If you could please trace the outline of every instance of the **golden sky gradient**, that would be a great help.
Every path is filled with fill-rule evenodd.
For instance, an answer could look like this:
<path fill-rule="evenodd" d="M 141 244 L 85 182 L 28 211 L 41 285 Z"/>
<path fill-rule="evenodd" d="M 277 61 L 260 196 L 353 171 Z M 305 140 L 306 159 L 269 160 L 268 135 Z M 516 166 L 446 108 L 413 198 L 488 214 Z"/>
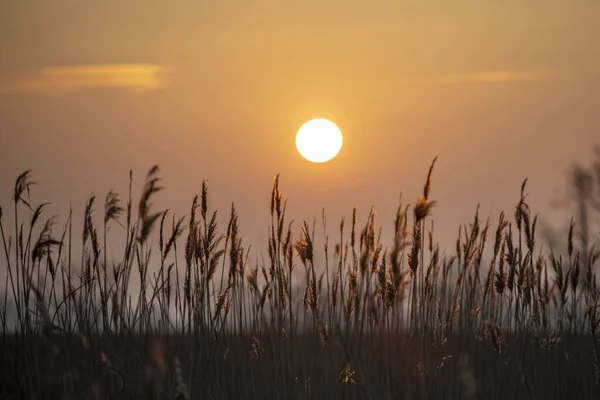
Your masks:
<path fill-rule="evenodd" d="M 138 190 L 149 167 L 159 163 L 167 190 L 159 195 L 156 206 L 185 214 L 204 177 L 208 179 L 214 206 L 224 210 L 235 200 L 246 240 L 265 244 L 270 190 L 273 176 L 280 172 L 283 195 L 289 198 L 291 218 L 313 220 L 324 206 L 335 227 L 343 214 L 350 219 L 353 206 L 358 205 L 364 220 L 372 204 L 389 233 L 401 191 L 410 203 L 418 197 L 431 159 L 439 155 L 434 177 L 432 197 L 439 202 L 435 210 L 437 232 L 443 236 L 454 235 L 459 224 L 470 218 L 479 202 L 484 216 L 510 210 L 517 200 L 522 179 L 529 177 L 530 204 L 551 223 L 564 224 L 549 205 L 564 187 L 566 171 L 576 161 L 586 162 L 600 137 L 600 3 L 596 1 L 353 1 L 147 1 L 106 0 L 102 1 L 1 1 L 0 6 L 0 205 L 10 205 L 13 181 L 24 169 L 33 169 L 35 201 L 53 201 L 53 213 L 64 215 L 70 200 L 81 214 L 86 197 L 93 193 L 102 198 L 110 188 L 126 194 L 128 169 L 133 168 Z M 344 146 L 339 156 L 327 164 L 310 164 L 299 156 L 294 146 L 295 132 L 306 120 L 321 117 L 332 119 L 344 133 Z"/>

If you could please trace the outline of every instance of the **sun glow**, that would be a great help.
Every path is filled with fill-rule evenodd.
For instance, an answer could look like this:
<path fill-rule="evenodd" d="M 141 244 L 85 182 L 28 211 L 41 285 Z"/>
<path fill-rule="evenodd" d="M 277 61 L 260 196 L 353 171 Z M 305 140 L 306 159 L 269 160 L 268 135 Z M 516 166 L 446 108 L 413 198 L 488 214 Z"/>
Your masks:
<path fill-rule="evenodd" d="M 331 121 L 324 119 L 314 119 L 305 123 L 299 130 L 296 137 L 296 145 L 299 152 L 302 156 L 309 161 L 317 163 L 327 162 L 337 156 L 341 149 L 343 142 L 343 137 L 339 128 Z"/>

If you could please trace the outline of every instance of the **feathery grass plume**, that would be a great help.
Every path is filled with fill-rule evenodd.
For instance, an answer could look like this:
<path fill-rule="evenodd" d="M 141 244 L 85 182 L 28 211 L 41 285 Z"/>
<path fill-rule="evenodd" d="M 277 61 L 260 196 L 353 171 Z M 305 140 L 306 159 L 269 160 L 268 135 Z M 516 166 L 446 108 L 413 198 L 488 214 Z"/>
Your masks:
<path fill-rule="evenodd" d="M 215 306 L 215 309 L 213 317 L 213 321 L 216 321 L 217 317 L 226 310 L 229 306 L 228 301 L 228 297 L 229 293 L 232 288 L 232 286 L 230 283 L 223 291 L 218 294 Z"/>
<path fill-rule="evenodd" d="M 424 197 L 425 196 L 420 196 L 417 201 L 414 208 L 415 219 L 416 219 L 415 223 L 418 223 L 426 217 L 430 215 L 432 207 L 436 204 L 436 201 L 431 201 Z"/>
<path fill-rule="evenodd" d="M 557 278 L 556 284 L 560 291 L 561 302 L 563 306 L 566 304 L 567 300 L 566 292 L 567 293 L 569 278 L 571 274 L 571 269 L 570 266 L 563 277 L 563 271 L 562 266 L 563 262 L 562 257 L 560 255 L 556 267 L 557 274 L 556 278 Z"/>
<path fill-rule="evenodd" d="M 225 237 L 225 248 L 226 250 L 230 242 L 229 253 L 230 266 L 228 276 L 228 280 L 230 283 L 236 281 L 238 265 L 240 254 L 238 247 L 239 243 L 237 235 L 238 235 L 238 228 L 237 223 L 238 215 L 233 202 L 231 208 L 231 212 Z M 225 265 L 223 263 L 221 274 L 221 279 L 219 287 L 222 289 L 224 284 Z"/>
<path fill-rule="evenodd" d="M 496 261 L 500 253 L 500 258 L 504 258 L 504 231 L 508 225 L 508 221 L 504 220 L 504 212 L 502 212 L 499 217 L 498 225 L 496 230 L 493 254 L 488 275 L 484 297 L 490 291 L 495 277 L 495 287 L 497 293 L 501 294 L 504 288 L 505 282 L 504 269 L 503 260 L 499 261 L 502 266 L 502 270 L 499 274 L 495 272 Z M 502 245 L 502 254 L 500 251 Z"/>
<path fill-rule="evenodd" d="M 95 196 L 91 196 L 88 200 L 85 208 L 84 217 L 83 241 L 84 247 L 90 235 L 93 230 L 93 219 L 92 221 L 93 205 L 95 200 Z"/>
<path fill-rule="evenodd" d="M 561 337 L 557 336 L 555 332 L 550 332 L 550 333 L 547 338 L 542 338 L 539 343 L 540 343 L 540 347 L 544 349 L 546 353 L 551 348 L 557 345 L 561 342 Z"/>
<path fill-rule="evenodd" d="M 525 193 L 525 189 L 528 179 L 525 179 L 522 184 L 520 194 L 520 199 L 515 208 L 515 219 L 517 226 L 518 230 L 520 231 L 522 227 L 524 212 L 528 210 L 528 206 L 526 205 L 525 200 L 527 196 Z"/>
<path fill-rule="evenodd" d="M 355 247 L 356 239 L 356 229 L 357 217 L 358 207 L 354 207 L 353 212 L 352 221 L 351 240 L 351 246 L 354 250 Z"/>
<path fill-rule="evenodd" d="M 199 197 L 197 194 L 193 200 L 190 212 L 190 218 L 188 228 L 188 235 L 185 250 L 185 263 L 186 261 L 184 279 L 184 299 L 188 308 L 188 318 L 191 319 L 192 285 L 192 266 L 195 255 L 197 252 L 197 244 L 199 240 L 199 236 L 197 228 L 196 212 L 199 207 Z M 191 328 L 191 324 L 187 325 L 192 329 Z"/>
<path fill-rule="evenodd" d="M 510 293 L 512 293 L 514 285 L 517 268 L 518 261 L 516 256 L 516 252 L 513 244 L 511 224 L 509 226 L 506 236 L 506 242 L 507 252 L 505 258 L 509 268 L 508 277 L 507 275 L 506 285 Z"/>
<path fill-rule="evenodd" d="M 128 198 L 128 199 L 126 207 L 126 221 L 128 229 L 131 225 L 132 207 L 132 200 L 131 196 L 132 192 L 133 176 L 133 171 L 134 170 L 130 169 L 129 174 Z"/>
<path fill-rule="evenodd" d="M 212 215 L 210 220 L 205 230 L 203 237 L 203 241 L 205 253 L 205 258 L 208 259 L 211 252 L 217 247 L 219 243 L 222 238 L 217 238 L 217 234 L 218 224 L 217 222 L 218 210 L 215 210 Z"/>
<path fill-rule="evenodd" d="M 432 220 L 431 223 L 431 227 L 429 231 L 428 232 L 428 249 L 430 253 L 432 253 L 434 249 L 434 244 L 433 235 L 435 223 L 436 222 Z"/>
<path fill-rule="evenodd" d="M 518 273 L 518 280 L 517 284 L 518 288 L 523 289 L 527 287 L 525 284 L 527 277 L 529 268 L 529 264 L 531 257 L 531 253 L 528 251 L 526 254 L 522 263 L 521 268 Z"/>
<path fill-rule="evenodd" d="M 403 198 L 401 194 L 399 206 L 398 206 L 394 225 L 395 229 L 394 236 L 394 245 L 397 247 L 401 247 L 404 242 L 405 242 L 408 235 L 408 212 L 410 205 L 404 206 L 403 202 Z"/>
<path fill-rule="evenodd" d="M 400 277 L 402 272 L 401 261 L 405 249 L 410 245 L 410 241 L 408 239 L 408 215 L 409 205 L 403 206 L 402 196 L 398 207 L 395 221 L 394 244 L 390 256 L 391 271 L 394 284 L 397 290 L 400 283 Z"/>
<path fill-rule="evenodd" d="M 586 268 L 586 272 L 585 289 L 589 290 L 593 289 L 592 283 L 595 278 L 594 267 L 596 263 L 600 257 L 600 248 L 597 248 L 595 244 L 590 250 L 588 258 L 588 264 Z"/>
<path fill-rule="evenodd" d="M 160 179 L 157 175 L 160 169 L 158 165 L 154 165 L 149 171 L 146 176 L 145 184 L 143 190 L 142 196 L 139 203 L 139 215 L 142 216 L 147 215 L 147 211 L 150 206 L 149 200 L 152 195 L 163 188 L 157 186 Z"/>
<path fill-rule="evenodd" d="M 421 246 L 421 225 L 418 221 L 418 219 L 416 216 L 415 223 L 413 229 L 413 236 L 411 252 L 408 256 L 408 264 L 411 271 L 413 275 L 413 277 L 416 276 L 417 270 L 419 266 L 419 257 Z"/>
<path fill-rule="evenodd" d="M 203 220 L 206 220 L 208 207 L 207 190 L 208 192 L 206 180 L 203 180 L 202 184 L 201 193 L 201 215 Z"/>
<path fill-rule="evenodd" d="M 331 303 L 332 309 L 336 309 L 335 308 L 337 304 L 338 293 L 339 289 L 340 277 L 337 273 L 333 278 L 332 282 L 331 295 Z"/>
<path fill-rule="evenodd" d="M 258 265 L 257 265 L 253 268 L 251 268 L 246 278 L 248 286 L 253 293 L 258 296 L 260 292 L 258 286 Z"/>
<path fill-rule="evenodd" d="M 529 213 L 525 213 L 524 221 L 525 221 L 526 244 L 529 250 L 529 251 L 533 252 L 535 245 L 535 234 L 537 222 L 537 214 L 534 218 L 532 223 L 530 225 Z"/>
<path fill-rule="evenodd" d="M 281 207 L 281 202 L 282 196 L 281 192 L 279 188 L 279 173 L 274 177 L 274 181 L 272 193 L 270 206 L 270 210 L 272 215 L 276 214 L 279 218 L 282 212 Z"/>
<path fill-rule="evenodd" d="M 375 250 L 374 220 L 375 213 L 374 211 L 374 207 L 372 207 L 369 214 L 366 225 L 362 230 L 360 236 L 360 247 L 359 252 L 361 255 L 359 264 L 360 266 L 361 276 L 364 277 L 369 270 L 369 266 L 370 258 Z"/>
<path fill-rule="evenodd" d="M 479 214 L 480 210 L 480 204 L 478 204 L 476 210 L 474 218 L 473 223 L 470 224 L 470 232 L 471 233 L 467 234 L 467 229 L 465 229 L 465 235 L 467 240 L 464 246 L 464 262 L 465 266 L 469 266 L 475 257 L 477 250 L 476 244 L 481 229 L 480 224 Z"/>
<path fill-rule="evenodd" d="M 161 255 L 162 258 L 164 254 L 164 235 L 163 237 L 164 231 L 164 224 L 169 211 L 171 210 L 167 209 L 162 213 L 162 215 L 159 227 L 159 251 Z"/>
<path fill-rule="evenodd" d="M 463 228 L 463 224 L 459 225 L 458 231 L 457 238 L 455 242 L 455 247 L 456 257 L 459 262 L 459 264 L 462 259 L 462 243 L 461 243 Z"/>
<path fill-rule="evenodd" d="M 340 385 L 348 383 L 356 383 L 355 378 L 356 373 L 351 367 L 350 363 L 346 363 L 339 376 L 339 383 Z"/>
<path fill-rule="evenodd" d="M 156 165 L 151 168 L 146 177 L 146 181 L 144 186 L 142 195 L 139 202 L 139 216 L 141 223 L 140 231 L 138 237 L 138 242 L 144 244 L 147 240 L 154 224 L 162 214 L 162 212 L 150 213 L 151 205 L 152 207 L 151 199 L 153 195 L 163 189 L 163 188 L 157 185 L 160 179 L 157 175 L 159 171 L 159 167 Z"/>
<path fill-rule="evenodd" d="M 328 324 L 324 324 L 321 322 L 319 322 L 319 335 L 321 344 L 324 348 L 328 346 L 329 338 L 329 326 Z"/>
<path fill-rule="evenodd" d="M 251 348 L 250 354 L 252 358 L 260 359 L 261 351 L 261 347 L 259 339 L 257 337 L 253 337 L 252 339 Z"/>
<path fill-rule="evenodd" d="M 112 190 L 106 195 L 105 202 L 105 209 L 104 224 L 108 223 L 108 221 L 113 220 L 122 226 L 119 220 L 119 218 L 125 209 L 119 205 L 120 200 L 118 194 Z"/>
<path fill-rule="evenodd" d="M 31 252 L 31 256 L 32 262 L 39 261 L 45 256 L 50 256 L 51 252 L 51 246 L 57 246 L 62 243 L 52 237 L 52 228 L 55 223 L 55 217 L 52 217 L 45 222 L 44 226 L 41 230 L 38 238 Z"/>
<path fill-rule="evenodd" d="M 570 275 L 570 279 L 572 290 L 574 296 L 577 289 L 580 277 L 581 269 L 580 253 L 578 251 L 575 256 L 575 258 L 572 264 L 570 269 L 571 273 Z"/>
<path fill-rule="evenodd" d="M 377 247 L 374 249 L 371 260 L 371 273 L 375 274 L 378 270 L 378 265 L 382 262 L 386 262 L 383 259 L 384 256 L 387 256 L 387 248 L 385 252 L 382 246 L 378 241 Z"/>
<path fill-rule="evenodd" d="M 20 260 L 24 260 L 25 256 L 25 249 L 23 235 L 24 224 L 22 223 L 21 223 L 19 228 L 18 241 L 16 242 L 18 245 Z"/>
<path fill-rule="evenodd" d="M 30 227 L 32 227 L 34 226 L 41 215 L 45 207 L 51 203 L 47 202 L 45 203 L 43 203 L 37 206 L 30 221 Z"/>
<path fill-rule="evenodd" d="M 14 188 L 13 196 L 13 200 L 15 204 L 20 202 L 24 204 L 29 208 L 31 208 L 27 198 L 26 200 L 23 195 L 26 191 L 29 195 L 31 185 L 32 186 L 38 183 L 30 180 L 31 176 L 31 170 L 26 170 L 17 177 Z"/>
<path fill-rule="evenodd" d="M 502 211 L 499 218 L 499 222 L 497 228 L 495 237 L 494 250 L 494 254 L 498 254 L 501 245 L 504 237 L 504 231 L 508 225 L 509 224 L 507 220 L 505 220 L 505 215 Z"/>
<path fill-rule="evenodd" d="M 317 285 L 316 280 L 311 278 L 308 286 L 306 290 L 304 299 L 306 307 L 310 311 L 316 312 L 318 309 L 318 305 L 319 297 L 317 289 Z"/>
<path fill-rule="evenodd" d="M 424 187 L 423 196 L 426 200 L 427 198 L 428 200 L 431 189 L 431 181 L 432 173 L 436 160 L 437 162 L 437 157 L 435 157 L 432 162 L 429 169 L 425 185 Z"/>
<path fill-rule="evenodd" d="M 387 268 L 386 260 L 387 254 L 387 247 L 382 258 L 382 262 L 373 264 L 376 269 L 377 277 L 377 290 L 376 292 L 380 299 L 384 299 L 385 297 L 387 274 L 388 273 Z"/>
<path fill-rule="evenodd" d="M 568 252 L 569 258 L 571 258 L 573 254 L 574 245 L 573 244 L 575 223 L 573 218 L 571 218 L 570 223 L 568 235 Z"/>
<path fill-rule="evenodd" d="M 262 292 L 260 297 L 256 306 L 257 309 L 262 311 L 263 308 L 266 301 L 266 300 L 270 298 L 271 288 L 271 282 L 266 277 L 266 283 L 264 284 Z"/>
<path fill-rule="evenodd" d="M 433 170 L 437 157 L 435 157 L 432 162 L 429 169 L 422 196 L 419 197 L 415 206 L 415 212 L 416 223 L 420 222 L 421 220 L 429 215 L 431 211 L 431 208 L 437 203 L 434 201 L 430 201 L 429 197 L 432 185 L 431 182 L 432 174 Z"/>
<path fill-rule="evenodd" d="M 172 249 L 176 241 L 183 233 L 184 228 L 183 225 L 185 218 L 185 216 L 180 217 L 176 222 L 175 219 L 175 215 L 173 215 L 172 233 L 171 234 L 164 249 L 163 257 L 166 258 Z"/>
<path fill-rule="evenodd" d="M 505 265 L 505 249 L 506 245 L 503 241 L 502 245 L 498 263 L 498 270 L 495 274 L 495 289 L 498 294 L 502 295 L 507 284 L 507 278 L 506 273 L 504 269 Z"/>
<path fill-rule="evenodd" d="M 269 271 L 269 273 L 272 280 L 275 275 L 277 263 L 277 254 L 278 256 L 276 239 L 273 233 L 271 233 L 271 235 L 269 239 L 268 248 L 268 254 L 270 262 Z"/>
<path fill-rule="evenodd" d="M 453 358 L 453 356 L 451 355 L 447 355 L 443 357 L 442 358 L 440 363 L 436 368 L 435 375 L 437 376 L 442 369 L 445 365 L 446 360 Z"/>
<path fill-rule="evenodd" d="M 404 297 L 404 290 L 405 292 L 404 283 L 406 282 L 404 278 L 408 275 L 406 270 L 400 277 L 398 286 L 393 282 L 390 274 L 389 273 L 385 283 L 384 300 L 385 305 L 389 308 L 393 306 L 397 298 L 401 301 Z M 400 296 L 397 296 L 397 293 L 400 293 Z"/>
<path fill-rule="evenodd" d="M 491 327 L 491 335 L 492 343 L 497 354 L 500 355 L 502 352 L 502 337 L 501 332 L 497 324 L 492 324 Z"/>
<path fill-rule="evenodd" d="M 190 213 L 190 217 L 189 226 L 191 231 L 194 226 L 195 226 L 196 222 L 196 212 L 199 207 L 199 197 L 200 196 L 196 195 L 193 200 Z"/>
<path fill-rule="evenodd" d="M 309 226 L 305 220 L 301 229 L 301 239 L 297 240 L 294 246 L 303 264 L 306 265 L 313 262 L 313 246 L 312 241 L 310 235 Z"/>
<path fill-rule="evenodd" d="M 92 249 L 95 261 L 95 262 L 98 261 L 100 253 L 100 245 L 98 239 L 98 232 L 95 228 L 91 230 L 90 238 L 91 236 Z"/>

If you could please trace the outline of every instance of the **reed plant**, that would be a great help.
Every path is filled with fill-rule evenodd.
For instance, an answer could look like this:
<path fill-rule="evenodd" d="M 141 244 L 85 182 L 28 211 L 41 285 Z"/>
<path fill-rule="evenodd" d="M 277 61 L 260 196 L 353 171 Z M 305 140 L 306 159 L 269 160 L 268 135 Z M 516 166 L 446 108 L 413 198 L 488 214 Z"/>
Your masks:
<path fill-rule="evenodd" d="M 209 398 L 569 398 L 594 399 L 600 397 L 600 294 L 595 269 L 600 253 L 594 245 L 578 248 L 575 239 L 575 222 L 571 222 L 565 254 L 542 247 L 538 240 L 537 218 L 527 202 L 527 181 L 523 182 L 512 216 L 500 212 L 495 223 L 482 220 L 477 208 L 471 222 L 459 226 L 455 249 L 441 250 L 434 231 L 434 159 L 427 173 L 423 190 L 412 206 L 400 202 L 395 216 L 393 242 L 385 243 L 373 208 L 361 223 L 358 209 L 352 210 L 351 225 L 341 219 L 338 231 L 330 236 L 325 209 L 321 213 L 322 243 L 316 241 L 317 224 L 288 222 L 279 176 L 275 177 L 270 198 L 270 216 L 266 259 L 243 242 L 239 234 L 240 218 L 233 203 L 223 222 L 210 200 L 206 180 L 192 202 L 188 217 L 153 208 L 154 197 L 162 189 L 158 166 L 149 169 L 136 208 L 132 197 L 133 173 L 129 173 L 129 192 L 124 206 L 118 193 L 111 191 L 105 196 L 104 213 L 98 215 L 94 196 L 85 204 L 79 254 L 74 254 L 73 211 L 59 227 L 56 217 L 45 218 L 46 203 L 34 204 L 32 173 L 28 170 L 15 179 L 11 219 L 0 209 L 0 227 L 6 270 L 0 319 L 2 324 L 2 372 L 0 398 L 49 399 L 114 398 L 184 399 Z M 118 258 L 108 256 L 109 232 L 121 228 L 125 233 Z"/>

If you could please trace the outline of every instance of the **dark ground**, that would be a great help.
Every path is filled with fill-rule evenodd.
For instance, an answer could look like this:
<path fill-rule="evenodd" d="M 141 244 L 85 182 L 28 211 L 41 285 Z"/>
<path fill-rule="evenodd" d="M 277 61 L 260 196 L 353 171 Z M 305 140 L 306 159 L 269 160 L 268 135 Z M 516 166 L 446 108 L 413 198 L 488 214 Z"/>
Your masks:
<path fill-rule="evenodd" d="M 176 385 L 175 356 L 179 359 L 188 394 L 194 399 L 381 399 L 385 398 L 404 399 L 600 399 L 600 389 L 596 379 L 594 343 L 591 337 L 577 336 L 561 338 L 558 343 L 546 349 L 540 339 L 507 337 L 502 339 L 500 354 L 491 339 L 450 337 L 442 346 L 434 346 L 430 339 L 398 337 L 365 336 L 360 342 L 355 339 L 345 346 L 342 337 L 330 337 L 324 347 L 318 337 L 277 337 L 263 336 L 256 341 L 251 337 L 222 337 L 217 340 L 207 336 L 81 338 L 54 335 L 48 340 L 38 337 L 9 336 L 2 343 L 0 399 L 115 399 L 148 398 L 147 388 L 160 384 L 159 399 L 175 399 Z M 350 367 L 341 375 L 347 363 Z"/>

